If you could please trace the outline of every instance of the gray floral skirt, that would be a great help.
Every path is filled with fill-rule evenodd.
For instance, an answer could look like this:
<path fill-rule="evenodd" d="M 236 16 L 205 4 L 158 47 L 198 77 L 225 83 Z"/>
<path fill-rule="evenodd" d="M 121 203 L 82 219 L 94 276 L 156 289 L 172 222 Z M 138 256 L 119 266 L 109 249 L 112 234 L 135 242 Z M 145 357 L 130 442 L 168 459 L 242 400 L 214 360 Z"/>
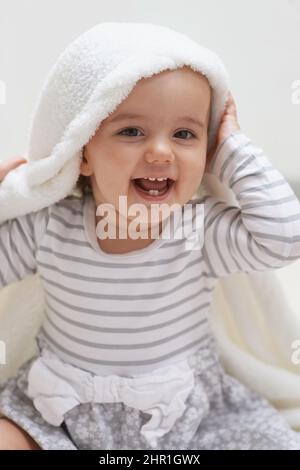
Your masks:
<path fill-rule="evenodd" d="M 281 449 L 300 450 L 300 433 L 294 432 L 281 416 L 267 401 L 226 373 L 221 365 L 213 337 L 209 337 L 208 342 L 202 346 L 190 358 L 194 372 L 195 384 L 186 401 L 185 411 L 168 432 L 160 438 L 156 449 L 165 450 L 182 450 Z M 82 403 L 67 412 L 64 416 L 64 421 L 61 426 L 54 426 L 45 421 L 24 392 L 27 386 L 27 377 L 31 364 L 37 357 L 33 357 L 20 368 L 16 376 L 1 384 L 0 389 L 0 414 L 11 419 L 27 432 L 43 450 L 77 450 L 86 449 L 109 450 L 154 450 L 139 431 L 149 418 L 148 414 L 138 409 L 132 408 L 121 402 L 111 403 Z"/>

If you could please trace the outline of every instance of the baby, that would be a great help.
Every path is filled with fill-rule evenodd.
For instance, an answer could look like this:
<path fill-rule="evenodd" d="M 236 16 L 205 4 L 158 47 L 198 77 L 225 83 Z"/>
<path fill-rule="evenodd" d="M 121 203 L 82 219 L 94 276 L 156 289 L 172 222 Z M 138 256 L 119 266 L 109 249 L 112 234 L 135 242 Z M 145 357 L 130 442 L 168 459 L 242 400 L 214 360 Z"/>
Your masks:
<path fill-rule="evenodd" d="M 300 234 L 299 218 L 300 205 L 289 184 L 265 156 L 240 130 L 234 99 L 230 93 L 219 127 L 214 147 L 208 153 L 208 132 L 211 109 L 211 86 L 206 77 L 186 66 L 140 79 L 128 96 L 101 124 L 97 131 L 83 148 L 78 186 L 82 196 L 71 195 L 52 205 L 0 224 L 0 287 L 39 271 L 46 296 L 45 318 L 37 339 L 38 353 L 19 369 L 17 376 L 7 381 L 0 390 L 0 449 L 300 449 L 300 438 L 265 400 L 226 373 L 220 363 L 213 337 L 208 324 L 208 313 L 214 288 L 218 279 L 236 272 L 261 271 L 283 267 L 300 258 L 300 244 L 292 239 Z M 184 238 L 151 238 L 152 219 L 145 216 L 140 225 L 141 238 L 119 237 L 119 230 L 125 219 L 133 219 L 121 209 L 119 195 L 125 196 L 128 207 L 137 203 L 144 206 L 148 216 L 154 204 L 203 206 L 203 239 L 197 249 L 188 249 Z M 205 172 L 213 174 L 234 191 L 240 208 L 209 195 L 194 198 Z M 118 217 L 108 219 L 117 229 L 117 237 L 99 238 L 96 229 L 103 216 L 96 210 L 104 204 L 112 204 Z M 174 220 L 174 211 L 167 217 L 160 216 L 154 222 L 163 236 Z M 10 169 L 10 163 L 0 166 L 2 180 Z M 13 167 L 22 161 L 13 161 Z"/>

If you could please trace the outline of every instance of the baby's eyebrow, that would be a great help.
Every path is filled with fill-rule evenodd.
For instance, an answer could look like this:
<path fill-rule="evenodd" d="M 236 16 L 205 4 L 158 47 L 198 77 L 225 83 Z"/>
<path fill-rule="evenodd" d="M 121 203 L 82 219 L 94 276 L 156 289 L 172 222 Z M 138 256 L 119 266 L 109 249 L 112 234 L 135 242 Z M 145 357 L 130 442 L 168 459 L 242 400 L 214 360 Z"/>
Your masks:
<path fill-rule="evenodd" d="M 134 113 L 121 113 L 116 116 L 109 121 L 110 123 L 114 123 L 123 120 L 127 119 L 146 118 L 146 116 Z M 200 127 L 204 127 L 204 123 L 200 120 L 191 116 L 185 115 L 181 116 L 180 116 L 175 120 L 180 121 L 187 121 L 197 125 Z"/>

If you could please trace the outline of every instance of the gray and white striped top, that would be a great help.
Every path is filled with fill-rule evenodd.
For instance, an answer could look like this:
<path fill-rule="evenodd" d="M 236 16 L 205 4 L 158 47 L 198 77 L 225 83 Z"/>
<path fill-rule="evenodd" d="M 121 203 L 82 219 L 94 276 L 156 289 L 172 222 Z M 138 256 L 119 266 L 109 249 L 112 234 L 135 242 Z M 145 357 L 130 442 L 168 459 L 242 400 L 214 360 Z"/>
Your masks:
<path fill-rule="evenodd" d="M 188 251 L 184 239 L 156 239 L 147 248 L 124 254 L 109 254 L 102 251 L 98 244 L 95 229 L 95 203 L 91 196 L 83 198 L 71 196 L 42 210 L 0 224 L 0 287 L 39 271 L 46 295 L 46 314 L 40 333 L 42 339 L 61 359 L 83 369 L 101 375 L 115 374 L 125 376 L 143 374 L 163 366 L 183 359 L 197 350 L 210 334 L 207 316 L 213 290 L 218 278 L 240 271 L 249 272 L 280 268 L 300 258 L 300 204 L 289 184 L 267 158 L 242 132 L 235 132 L 222 143 L 211 162 L 208 170 L 234 191 L 239 207 L 209 195 L 189 202 L 204 204 L 204 242 L 201 249 Z"/>

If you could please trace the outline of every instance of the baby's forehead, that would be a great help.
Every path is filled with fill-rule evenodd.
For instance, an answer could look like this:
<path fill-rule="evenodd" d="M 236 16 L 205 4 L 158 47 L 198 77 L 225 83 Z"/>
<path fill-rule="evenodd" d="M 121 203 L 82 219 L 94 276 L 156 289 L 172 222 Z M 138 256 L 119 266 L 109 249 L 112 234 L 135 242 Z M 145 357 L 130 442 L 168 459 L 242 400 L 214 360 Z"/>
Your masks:
<path fill-rule="evenodd" d="M 148 82 L 160 81 L 163 79 L 167 81 L 174 80 L 174 76 L 175 77 L 183 81 L 189 81 L 193 79 L 199 82 L 205 82 L 209 87 L 210 84 L 205 74 L 198 70 L 193 69 L 191 66 L 186 65 L 173 69 L 166 69 L 154 74 L 149 77 L 143 77 L 138 81 L 136 85 L 142 84 Z"/>
<path fill-rule="evenodd" d="M 190 103 L 193 103 L 193 99 L 197 96 L 199 100 L 203 99 L 207 100 L 210 95 L 212 90 L 209 81 L 201 72 L 192 70 L 190 67 L 183 67 L 172 70 L 167 69 L 149 77 L 142 77 L 136 82 L 129 93 L 115 109 L 113 113 L 128 111 L 127 106 L 130 108 L 132 104 L 137 105 L 137 103 L 141 106 L 153 98 L 161 98 L 163 103 L 163 98 L 169 98 L 170 102 L 175 96 L 178 101 L 183 100 L 187 100 L 191 97 Z"/>

